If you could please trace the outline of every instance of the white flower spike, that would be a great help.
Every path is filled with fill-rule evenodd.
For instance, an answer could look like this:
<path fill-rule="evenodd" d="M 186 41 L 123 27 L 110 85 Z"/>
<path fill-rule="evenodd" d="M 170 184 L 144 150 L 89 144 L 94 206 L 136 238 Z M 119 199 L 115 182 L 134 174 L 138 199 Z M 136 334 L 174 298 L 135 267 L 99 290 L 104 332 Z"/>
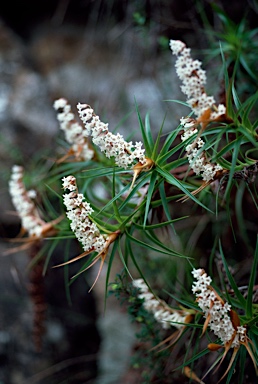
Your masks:
<path fill-rule="evenodd" d="M 93 110 L 89 105 L 85 104 L 78 103 L 77 107 L 78 109 L 79 115 L 85 127 L 84 133 L 86 137 L 91 136 L 93 143 L 99 147 L 101 151 L 105 153 L 106 157 L 110 158 L 111 157 L 115 157 L 115 163 L 119 166 L 126 169 L 134 163 L 138 162 L 142 165 L 146 165 L 146 159 L 144 154 L 145 150 L 142 147 L 142 143 L 138 142 L 134 143 L 125 141 L 121 134 L 112 134 L 108 129 L 108 124 L 101 122 L 100 118 L 95 114 Z"/>

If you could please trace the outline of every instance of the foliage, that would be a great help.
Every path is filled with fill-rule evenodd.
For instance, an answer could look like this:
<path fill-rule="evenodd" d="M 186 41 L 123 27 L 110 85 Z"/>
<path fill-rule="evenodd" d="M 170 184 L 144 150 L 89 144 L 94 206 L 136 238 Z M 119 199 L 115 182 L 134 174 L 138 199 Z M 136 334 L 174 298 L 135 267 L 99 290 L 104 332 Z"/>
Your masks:
<path fill-rule="evenodd" d="M 183 374 L 191 381 L 200 382 L 208 361 L 211 367 L 206 375 L 219 363 L 216 379 L 223 377 L 229 384 L 236 368 L 239 372 L 241 383 L 245 383 L 245 365 L 251 360 L 255 368 L 251 374 L 253 378 L 257 372 L 257 336 L 258 332 L 257 275 L 258 252 L 257 231 L 257 116 L 256 112 L 258 92 L 246 95 L 245 90 L 257 83 L 256 63 L 257 47 L 256 42 L 249 43 L 257 31 L 247 31 L 244 22 L 237 26 L 219 9 L 215 9 L 223 24 L 223 31 L 216 36 L 222 41 L 211 53 L 222 57 L 226 98 L 219 104 L 205 93 L 200 62 L 192 60 L 183 42 L 171 42 L 179 63 L 181 53 L 194 67 L 187 73 L 184 65 L 180 68 L 184 86 L 192 80 L 199 92 L 193 102 L 191 89 L 184 92 L 188 97 L 187 104 L 191 109 L 188 117 L 182 118 L 179 125 L 169 132 L 163 132 L 163 122 L 156 137 L 152 129 L 149 114 L 143 119 L 136 103 L 136 109 L 145 152 L 144 157 L 140 145 L 125 141 L 119 134 L 113 135 L 89 106 L 80 104 L 78 108 L 84 127 L 76 123 L 68 103 L 61 98 L 55 106 L 61 126 L 71 147 L 66 156 L 50 165 L 44 175 L 40 174 L 34 186 L 40 195 L 35 202 L 26 191 L 21 169 L 13 173 L 10 188 L 14 204 L 22 220 L 24 231 L 29 218 L 38 222 L 37 233 L 32 229 L 22 246 L 26 248 L 36 241 L 42 241 L 42 248 L 35 261 L 47 253 L 44 270 L 45 272 L 55 247 L 64 239 L 77 237 L 84 247 L 81 254 L 60 264 L 69 270 L 70 263 L 76 262 L 78 266 L 77 274 L 71 277 L 71 283 L 94 264 L 100 262 L 99 272 L 92 286 L 96 284 L 103 265 L 107 262 L 106 289 L 108 294 L 112 264 L 119 257 L 124 271 L 112 287 L 119 300 L 128 302 L 130 314 L 142 327 L 138 335 L 140 345 L 133 365 L 147 366 L 143 373 L 142 383 L 164 383 Z M 204 269 L 213 277 L 207 285 L 211 308 L 216 304 L 228 311 L 233 332 L 229 339 L 215 338 L 211 331 L 211 312 L 207 312 L 205 319 L 201 310 L 200 297 L 196 299 L 191 291 L 192 279 L 191 272 L 201 265 L 200 276 L 206 276 Z M 140 277 L 149 291 L 142 293 L 130 283 Z M 76 224 L 76 230 L 68 224 L 82 215 L 87 216 Z M 214 362 L 210 352 L 224 349 Z M 120 159 L 133 163 L 132 169 L 121 165 Z M 135 13 L 135 20 L 140 26 L 145 21 Z M 86 145 L 89 150 L 87 159 L 83 158 Z M 209 169 L 210 177 L 200 178 Z M 89 242 L 81 241 L 87 232 Z M 170 320 L 180 315 L 184 320 Z M 83 235 L 77 234 L 81 224 Z M 61 178 L 66 192 L 62 193 Z M 205 107 L 199 108 L 203 99 Z M 63 198 L 69 214 L 64 209 Z M 172 335 L 171 328 L 178 329 Z M 245 83 L 239 87 L 238 80 Z"/>

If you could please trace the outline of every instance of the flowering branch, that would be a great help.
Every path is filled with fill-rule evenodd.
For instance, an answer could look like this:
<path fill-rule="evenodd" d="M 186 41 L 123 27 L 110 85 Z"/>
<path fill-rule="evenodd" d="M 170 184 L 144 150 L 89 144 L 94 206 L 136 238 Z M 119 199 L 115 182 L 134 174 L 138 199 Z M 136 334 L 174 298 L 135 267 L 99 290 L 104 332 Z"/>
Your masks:
<path fill-rule="evenodd" d="M 211 163 L 207 158 L 205 152 L 201 149 L 205 144 L 203 140 L 199 137 L 191 143 L 187 145 L 185 149 L 187 153 L 187 156 L 190 166 L 197 175 L 201 175 L 206 184 L 211 182 L 215 178 L 222 174 L 223 168 L 218 164 Z M 195 135 L 199 131 L 194 127 L 196 127 L 195 120 L 188 118 L 181 118 L 180 122 L 185 132 L 181 136 L 181 140 L 184 141 Z"/>
<path fill-rule="evenodd" d="M 71 191 L 63 196 L 64 205 L 67 207 L 67 218 L 71 221 L 70 226 L 76 237 L 82 245 L 84 252 L 78 256 L 65 263 L 60 264 L 54 267 L 58 267 L 66 265 L 76 261 L 88 255 L 93 252 L 98 252 L 97 256 L 94 257 L 92 262 L 83 270 L 78 273 L 84 272 L 96 263 L 100 258 L 101 260 L 100 267 L 96 278 L 90 290 L 94 287 L 97 281 L 104 264 L 110 246 L 120 234 L 119 230 L 108 235 L 102 235 L 99 230 L 96 224 L 91 220 L 90 215 L 94 212 L 89 203 L 85 201 L 83 194 L 78 193 L 78 189 L 75 177 L 71 175 L 62 179 L 64 189 Z"/>
<path fill-rule="evenodd" d="M 240 323 L 240 320 L 236 312 L 232 310 L 230 304 L 224 301 L 211 286 L 212 278 L 202 269 L 195 269 L 191 272 L 196 280 L 192 286 L 192 290 L 195 295 L 199 306 L 202 310 L 206 319 L 203 328 L 203 333 L 205 332 L 208 326 L 221 341 L 222 345 L 212 343 L 207 346 L 212 351 L 217 350 L 220 348 L 224 347 L 225 351 L 217 368 L 218 369 L 228 352 L 230 348 L 234 349 L 232 357 L 228 367 L 226 371 L 220 380 L 222 380 L 228 372 L 233 363 L 235 357 L 240 345 L 244 345 L 248 352 L 254 364 L 257 374 L 258 370 L 254 355 L 249 345 L 251 342 L 247 335 L 247 328 Z"/>
<path fill-rule="evenodd" d="M 223 174 L 223 168 L 218 164 L 211 163 L 207 157 L 206 152 L 202 149 L 205 143 L 200 137 L 202 132 L 210 121 L 226 119 L 226 107 L 222 103 L 217 106 L 213 96 L 208 96 L 205 91 L 206 77 L 206 73 L 201 67 L 202 63 L 198 60 L 193 60 L 191 56 L 191 49 L 187 47 L 182 41 L 176 40 L 170 40 L 170 47 L 173 53 L 177 58 L 175 65 L 177 75 L 182 82 L 181 90 L 187 97 L 187 102 L 196 116 L 197 120 L 187 117 L 180 120 L 181 125 L 184 130 L 181 140 L 185 141 L 191 137 L 198 133 L 197 138 L 186 146 L 187 157 L 190 166 L 197 175 L 201 175 L 205 183 L 193 193 L 196 194 L 208 185 L 215 179 L 219 177 Z M 199 133 L 197 128 L 200 123 L 202 127 Z"/>
<path fill-rule="evenodd" d="M 173 53 L 177 58 L 175 66 L 177 75 L 183 84 L 181 87 L 182 92 L 187 96 L 187 102 L 195 114 L 199 118 L 209 111 L 206 117 L 211 120 L 215 120 L 221 116 L 226 115 L 226 107 L 222 104 L 216 105 L 214 97 L 206 94 L 204 86 L 206 83 L 206 72 L 201 67 L 201 61 L 197 60 L 193 60 L 190 54 L 192 49 L 186 47 L 184 42 L 177 40 L 170 40 L 170 47 Z"/>
<path fill-rule="evenodd" d="M 144 155 L 145 150 L 141 148 L 143 147 L 141 142 L 136 142 L 134 146 L 132 142 L 128 142 L 124 140 L 122 134 L 112 134 L 108 129 L 108 124 L 101 122 L 100 118 L 95 114 L 93 110 L 89 105 L 85 104 L 78 103 L 77 107 L 78 109 L 79 115 L 85 127 L 84 135 L 87 137 L 91 135 L 93 143 L 99 147 L 101 151 L 105 153 L 106 157 L 115 157 L 115 162 L 117 165 L 126 169 L 136 161 L 144 166 L 146 163 L 146 159 Z"/>
<path fill-rule="evenodd" d="M 106 240 L 104 236 L 100 232 L 96 224 L 92 222 L 90 218 L 89 219 L 90 214 L 94 212 L 89 203 L 85 201 L 83 194 L 78 193 L 78 190 L 76 182 L 76 178 L 73 176 L 69 176 L 62 179 L 63 183 L 63 188 L 69 190 L 70 192 L 63 195 L 64 206 L 65 205 L 67 209 L 67 218 L 71 221 L 70 226 L 75 235 L 82 245 L 85 252 L 91 250 L 100 251 L 104 246 Z"/>
<path fill-rule="evenodd" d="M 43 239 L 46 235 L 50 235 L 55 233 L 54 225 L 58 223 L 62 218 L 62 217 L 48 223 L 43 220 L 40 216 L 39 212 L 33 200 L 36 196 L 36 192 L 32 190 L 27 191 L 25 186 L 23 182 L 24 170 L 22 166 L 14 165 L 12 169 L 11 177 L 9 183 L 9 192 L 14 206 L 21 220 L 22 230 L 21 229 L 22 234 L 27 232 L 29 236 L 29 240 L 33 241 Z"/>
<path fill-rule="evenodd" d="M 178 340 L 182 333 L 185 328 L 185 324 L 190 323 L 193 317 L 192 312 L 185 310 L 175 310 L 170 307 L 162 300 L 157 297 L 155 297 L 146 284 L 143 279 L 139 279 L 133 280 L 133 286 L 139 290 L 138 298 L 144 299 L 143 306 L 147 312 L 152 313 L 156 321 L 160 323 L 163 329 L 168 329 L 172 326 L 178 329 L 179 332 L 174 333 L 155 347 L 157 348 L 167 342 L 173 340 L 169 345 L 171 346 L 173 344 Z"/>

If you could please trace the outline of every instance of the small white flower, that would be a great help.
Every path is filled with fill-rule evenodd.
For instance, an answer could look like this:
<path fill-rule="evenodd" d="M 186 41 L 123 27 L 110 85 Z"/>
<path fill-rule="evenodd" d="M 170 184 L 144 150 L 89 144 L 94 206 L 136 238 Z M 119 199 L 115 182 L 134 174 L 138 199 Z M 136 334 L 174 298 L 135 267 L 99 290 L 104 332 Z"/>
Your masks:
<path fill-rule="evenodd" d="M 184 43 L 182 41 L 178 40 L 170 40 L 170 47 L 173 53 L 173 54 L 177 55 L 186 47 Z"/>
<path fill-rule="evenodd" d="M 76 178 L 73 176 L 70 176 L 62 178 L 63 183 L 63 187 L 64 189 L 68 189 L 70 191 L 75 191 L 76 189 Z"/>

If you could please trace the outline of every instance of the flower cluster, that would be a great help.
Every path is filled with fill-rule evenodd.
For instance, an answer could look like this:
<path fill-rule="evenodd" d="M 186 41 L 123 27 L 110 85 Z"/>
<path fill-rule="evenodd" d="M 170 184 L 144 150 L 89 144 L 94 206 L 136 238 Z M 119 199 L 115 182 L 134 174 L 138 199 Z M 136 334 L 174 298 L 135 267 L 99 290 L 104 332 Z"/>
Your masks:
<path fill-rule="evenodd" d="M 198 139 L 187 145 L 185 149 L 187 153 L 187 156 L 190 166 L 197 175 L 201 175 L 204 181 L 209 182 L 213 179 L 217 172 L 224 170 L 219 164 L 214 164 L 209 162 L 205 155 L 205 151 L 201 149 L 205 143 L 200 137 Z M 181 140 L 185 141 L 199 132 L 195 127 L 195 120 L 188 118 L 181 118 L 180 121 L 182 128 L 183 126 L 184 132 L 181 136 Z"/>
<path fill-rule="evenodd" d="M 58 112 L 57 117 L 60 124 L 60 128 L 64 131 L 65 137 L 68 143 L 71 144 L 70 154 L 75 156 L 79 160 L 87 161 L 92 159 L 94 154 L 94 150 L 90 149 L 87 141 L 87 135 L 86 137 L 83 127 L 79 123 L 75 121 L 74 115 L 71 111 L 71 107 L 68 103 L 66 99 L 60 98 L 54 102 L 54 109 Z"/>
<path fill-rule="evenodd" d="M 182 42 L 178 40 L 170 40 L 170 47 L 173 54 L 177 56 L 177 58 L 175 66 L 177 75 L 183 84 L 181 87 L 182 92 L 187 96 L 187 102 L 191 107 L 197 117 L 201 117 L 207 110 L 211 110 L 210 120 L 214 120 L 220 116 L 226 113 L 226 108 L 222 103 L 216 106 L 214 97 L 206 94 L 204 87 L 206 83 L 206 73 L 201 67 L 202 63 L 198 60 L 193 60 L 190 54 L 191 50 Z"/>
<path fill-rule="evenodd" d="M 85 131 L 84 132 L 85 136 L 91 136 L 93 143 L 99 147 L 101 151 L 105 153 L 108 158 L 113 157 L 115 158 L 115 162 L 119 167 L 127 168 L 135 162 L 135 160 L 143 165 L 146 164 L 146 159 L 144 155 L 145 150 L 142 147 L 142 142 L 136 142 L 134 146 L 132 142 L 126 142 L 121 134 L 112 134 L 108 129 L 108 124 L 101 122 L 99 116 L 96 115 L 93 110 L 89 105 L 79 103 L 77 106 L 80 117 L 85 127 Z"/>
<path fill-rule="evenodd" d="M 174 310 L 168 306 L 161 300 L 155 297 L 149 290 L 148 286 L 145 284 L 144 280 L 140 278 L 133 281 L 133 286 L 137 288 L 140 292 L 137 298 L 144 299 L 143 306 L 147 311 L 153 314 L 157 322 L 161 323 L 164 329 L 168 329 L 172 326 L 178 329 L 182 329 L 189 320 L 190 316 L 188 312 L 181 310 Z"/>
<path fill-rule="evenodd" d="M 96 224 L 92 222 L 89 216 L 93 213 L 93 210 L 88 202 L 85 201 L 83 194 L 78 193 L 78 190 L 75 176 L 69 176 L 62 179 L 63 183 L 63 188 L 69 190 L 69 193 L 64 194 L 63 198 L 64 204 L 67 209 L 67 217 L 71 221 L 70 225 L 72 230 L 77 238 L 81 243 L 85 252 L 93 250 L 100 252 L 104 249 L 106 241 L 105 237 L 101 234 Z"/>
<path fill-rule="evenodd" d="M 197 120 L 187 117 L 180 120 L 181 125 L 184 130 L 181 140 L 185 141 L 199 132 L 198 131 L 197 127 L 199 123 L 203 123 L 203 130 L 208 122 L 214 120 L 226 114 L 226 107 L 222 104 L 216 106 L 214 97 L 206 94 L 204 86 L 206 83 L 206 73 L 201 67 L 202 63 L 198 60 L 193 60 L 190 54 L 191 50 L 182 42 L 178 40 L 170 40 L 170 47 L 173 54 L 177 56 L 176 64 L 175 64 L 177 75 L 183 84 L 181 87 L 182 92 L 187 96 L 187 102 L 197 117 Z M 201 149 L 205 144 L 201 137 L 186 146 L 187 156 L 190 166 L 197 175 L 201 175 L 204 181 L 208 183 L 213 180 L 217 173 L 218 172 L 224 169 L 218 164 L 210 163 L 206 156 L 205 151 Z"/>
<path fill-rule="evenodd" d="M 9 192 L 14 206 L 21 220 L 22 225 L 22 229 L 28 233 L 28 235 L 36 239 L 41 238 L 46 227 L 46 222 L 41 219 L 37 208 L 33 200 L 36 196 L 36 191 L 32 190 L 27 191 L 23 182 L 24 170 L 22 166 L 14 165 L 12 168 L 12 172 L 11 177 L 9 183 Z"/>
<path fill-rule="evenodd" d="M 216 336 L 220 338 L 223 344 L 230 345 L 231 348 L 238 348 L 241 343 L 245 343 L 247 329 L 243 326 L 234 324 L 231 318 L 233 312 L 229 303 L 223 301 L 211 286 L 212 278 L 202 269 L 195 269 L 191 272 L 197 281 L 194 282 L 192 288 L 193 293 L 196 295 L 198 304 L 204 313 L 207 323 Z"/>

